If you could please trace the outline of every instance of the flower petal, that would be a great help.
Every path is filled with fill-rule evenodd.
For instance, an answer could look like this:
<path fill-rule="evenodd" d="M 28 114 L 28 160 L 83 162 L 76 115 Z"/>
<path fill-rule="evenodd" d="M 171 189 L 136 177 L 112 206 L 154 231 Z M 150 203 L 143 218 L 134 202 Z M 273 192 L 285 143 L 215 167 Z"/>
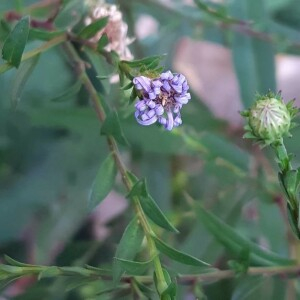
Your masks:
<path fill-rule="evenodd" d="M 144 120 L 140 120 L 138 116 L 136 116 L 136 119 L 138 123 L 142 125 L 147 126 L 154 124 L 157 120 L 157 116 L 155 114 L 152 118 Z"/>
<path fill-rule="evenodd" d="M 151 80 L 148 78 L 144 76 L 138 76 L 140 77 L 135 77 L 133 80 L 134 86 L 135 84 L 136 89 L 141 90 L 143 90 L 148 93 L 151 89 Z"/>
<path fill-rule="evenodd" d="M 168 117 L 167 122 L 165 125 L 165 128 L 168 130 L 172 130 L 174 124 L 173 115 L 171 111 L 168 111 L 167 114 Z"/>
<path fill-rule="evenodd" d="M 156 115 L 160 116 L 161 115 L 164 113 L 164 109 L 162 105 L 161 104 L 157 104 L 155 108 L 155 111 Z"/>

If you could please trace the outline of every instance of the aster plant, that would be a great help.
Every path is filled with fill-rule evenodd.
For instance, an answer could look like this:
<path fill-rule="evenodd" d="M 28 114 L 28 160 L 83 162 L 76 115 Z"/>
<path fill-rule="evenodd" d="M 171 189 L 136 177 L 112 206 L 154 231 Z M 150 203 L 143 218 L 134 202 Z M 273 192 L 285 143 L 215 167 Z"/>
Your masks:
<path fill-rule="evenodd" d="M 245 202 L 256 193 L 252 186 L 259 186 L 267 199 L 278 194 L 277 187 L 269 187 L 267 178 L 254 178 L 253 171 L 258 161 L 248 148 L 233 142 L 230 125 L 218 119 L 195 95 L 192 102 L 188 81 L 188 70 L 176 73 L 163 55 L 134 58 L 157 48 L 143 49 L 143 42 L 134 44 L 134 34 L 143 27 L 140 23 L 158 10 L 157 21 L 162 28 L 155 37 L 164 49 L 177 43 L 179 36 L 168 33 L 173 26 L 180 26 L 179 35 L 195 26 L 196 30 L 191 36 L 199 36 L 199 26 L 210 25 L 201 37 L 220 42 L 220 29 L 233 30 L 230 43 L 225 39 L 226 45 L 234 44 L 234 63 L 243 63 L 236 68 L 239 77 L 249 77 L 245 69 L 250 64 L 250 71 L 267 84 L 255 87 L 256 79 L 240 86 L 250 93 L 244 104 L 252 103 L 253 89 L 266 90 L 272 86 L 271 71 L 265 76 L 268 55 L 257 55 L 257 51 L 271 50 L 258 43 L 237 42 L 244 32 L 260 42 L 276 42 L 283 38 L 255 29 L 264 28 L 226 14 L 251 7 L 241 5 L 239 0 L 218 2 L 207 6 L 208 1 L 195 0 L 194 6 L 178 1 L 139 1 L 71 0 L 41 1 L 28 6 L 24 3 L 35 1 L 9 1 L 0 7 L 16 7 L 0 13 L 0 44 L 2 48 L 2 59 L 0 63 L 1 84 L 0 135 L 0 179 L 6 179 L 0 185 L 0 251 L 30 262 L 23 263 L 3 254 L 0 258 L 0 298 L 20 298 L 22 288 L 26 299 L 150 299 L 157 300 L 206 299 L 218 289 L 205 287 L 216 283 L 220 291 L 216 299 L 246 299 L 268 274 L 274 280 L 296 278 L 300 271 L 300 254 L 297 261 L 280 252 L 292 239 L 276 241 L 269 248 L 261 246 L 261 236 L 255 237 L 246 229 L 245 222 L 255 222 L 255 209 L 244 218 Z M 258 95 L 250 108 L 241 114 L 246 118 L 245 138 L 250 138 L 263 147 L 271 147 L 275 152 L 279 168 L 278 178 L 285 194 L 289 221 L 296 237 L 300 239 L 299 195 L 300 169 L 293 167 L 291 154 L 285 149 L 284 138 L 289 137 L 298 110 L 291 101 L 285 104 L 280 94 Z M 244 64 L 247 53 L 254 59 L 263 58 L 263 63 Z M 223 290 L 223 279 L 232 281 Z M 24 276 L 31 276 L 29 281 L 18 281 Z M 251 45 L 251 51 L 243 51 L 246 44 Z M 271 222 L 271 235 L 277 224 Z M 185 123 L 181 114 L 186 108 Z M 33 277 L 43 282 L 35 284 Z M 6 102 L 11 99 L 12 110 Z M 196 194 L 200 199 L 194 199 L 191 194 Z M 174 25 L 163 28 L 164 23 Z M 37 156 L 39 163 L 32 163 Z M 38 75 L 27 81 L 32 74 Z M 224 97 L 215 97 L 220 102 Z M 227 9 L 227 5 L 238 6 Z"/>
<path fill-rule="evenodd" d="M 280 170 L 278 174 L 279 181 L 286 195 L 288 216 L 291 227 L 298 239 L 300 239 L 300 231 L 299 208 L 300 200 L 299 196 L 300 178 L 299 168 L 295 170 L 292 166 L 292 162 L 293 154 L 288 154 L 283 140 L 284 136 L 292 137 L 290 130 L 296 125 L 293 120 L 300 110 L 294 106 L 294 99 L 285 104 L 280 93 L 275 94 L 270 92 L 266 95 L 258 95 L 255 100 L 253 106 L 249 109 L 240 113 L 248 120 L 245 127 L 246 133 L 243 138 L 249 138 L 254 140 L 263 147 L 270 146 L 275 150 L 276 157 Z"/>

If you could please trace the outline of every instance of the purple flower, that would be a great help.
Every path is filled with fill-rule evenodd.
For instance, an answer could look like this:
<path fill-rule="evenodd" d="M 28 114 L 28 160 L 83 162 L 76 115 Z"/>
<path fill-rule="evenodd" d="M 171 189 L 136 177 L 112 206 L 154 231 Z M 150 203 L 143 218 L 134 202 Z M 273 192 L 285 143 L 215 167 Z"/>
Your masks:
<path fill-rule="evenodd" d="M 158 78 L 151 79 L 144 76 L 135 77 L 133 80 L 135 87 L 141 94 L 141 98 L 135 105 L 136 110 L 135 113 L 135 117 L 138 123 L 146 126 L 151 125 L 157 122 L 163 125 L 165 129 L 170 130 L 182 124 L 182 121 L 180 111 L 183 105 L 188 103 L 191 98 L 191 94 L 187 92 L 189 88 L 185 76 L 181 74 L 174 74 L 170 71 L 162 73 Z"/>

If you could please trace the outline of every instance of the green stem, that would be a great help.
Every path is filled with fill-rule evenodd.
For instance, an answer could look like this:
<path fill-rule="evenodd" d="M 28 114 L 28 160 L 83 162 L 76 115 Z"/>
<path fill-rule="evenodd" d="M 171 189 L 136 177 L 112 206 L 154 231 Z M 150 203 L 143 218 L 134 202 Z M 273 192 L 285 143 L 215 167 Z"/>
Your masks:
<path fill-rule="evenodd" d="M 279 166 L 281 170 L 282 173 L 285 174 L 289 171 L 293 169 L 291 164 L 290 157 L 289 157 L 285 146 L 282 139 L 281 140 L 281 141 L 273 145 L 272 145 L 275 151 L 277 158 L 279 162 Z"/>
<path fill-rule="evenodd" d="M 85 71 L 85 65 L 70 42 L 67 42 L 63 45 L 66 52 L 71 59 L 74 66 L 76 72 L 89 94 L 93 103 L 96 113 L 100 122 L 102 123 L 105 121 L 106 115 L 102 105 L 101 100 L 97 92 Z M 135 211 L 146 237 L 148 245 L 150 257 L 154 257 L 153 262 L 155 271 L 159 284 L 159 292 L 162 293 L 168 286 L 165 279 L 161 263 L 159 258 L 157 255 L 158 251 L 157 251 L 155 243 L 152 238 L 151 234 L 152 230 L 141 206 L 139 198 L 135 197 L 133 201 Z M 128 175 L 127 170 L 122 161 L 121 158 L 116 141 L 112 136 L 107 136 L 107 142 L 111 152 L 113 156 L 118 169 L 122 177 L 122 180 L 128 192 L 130 192 L 133 186 L 133 185 Z"/>
<path fill-rule="evenodd" d="M 0 267 L 0 273 L 3 277 L 5 273 L 9 277 L 29 276 L 34 275 L 36 276 L 43 272 L 49 276 L 56 277 L 62 276 L 75 277 L 81 276 L 83 277 L 100 278 L 106 281 L 111 281 L 112 277 L 107 271 L 95 268 L 91 269 L 82 267 L 69 267 L 47 266 L 36 266 L 32 265 L 28 266 L 15 266 L 2 264 Z M 209 282 L 215 280 L 219 280 L 236 277 L 236 272 L 232 270 L 217 270 L 212 272 L 200 274 L 189 274 L 179 275 L 177 278 L 177 282 L 182 285 L 193 285 L 197 281 Z M 260 267 L 250 267 L 247 272 L 247 276 L 256 276 L 261 275 L 270 277 L 273 276 L 298 276 L 300 269 L 300 264 L 290 266 L 282 266 Z M 138 281 L 147 284 L 151 284 L 153 280 L 152 276 L 134 276 Z M 132 276 L 122 276 L 121 282 L 126 283 L 130 283 L 134 277 Z"/>
<path fill-rule="evenodd" d="M 23 55 L 21 61 L 22 62 L 40 54 L 58 45 L 67 40 L 67 36 L 66 34 L 62 34 L 50 40 L 39 47 L 28 52 Z M 7 63 L 3 63 L 5 64 L 0 65 L 0 74 L 5 72 L 13 68 L 13 66 Z"/>

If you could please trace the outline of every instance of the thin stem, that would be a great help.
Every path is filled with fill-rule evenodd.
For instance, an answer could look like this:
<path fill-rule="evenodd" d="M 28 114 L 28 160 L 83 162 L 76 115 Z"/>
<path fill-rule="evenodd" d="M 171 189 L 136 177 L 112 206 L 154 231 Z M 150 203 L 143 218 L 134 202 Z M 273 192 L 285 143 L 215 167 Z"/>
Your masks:
<path fill-rule="evenodd" d="M 279 166 L 283 174 L 293 169 L 291 164 L 290 157 L 289 157 L 285 146 L 282 139 L 281 140 L 281 141 L 272 146 L 274 149 L 277 157 L 280 163 Z"/>
<path fill-rule="evenodd" d="M 106 115 L 102 105 L 101 100 L 97 92 L 86 73 L 85 69 L 85 65 L 70 42 L 65 42 L 64 47 L 65 51 L 72 60 L 76 72 L 89 94 L 93 103 L 98 118 L 101 123 L 105 122 Z M 157 251 L 155 243 L 151 236 L 152 230 L 145 215 L 143 211 L 138 197 L 134 197 L 133 200 L 134 207 L 136 214 L 143 229 L 148 243 L 150 257 L 153 257 L 153 261 L 154 267 L 158 281 L 160 284 L 160 292 L 163 292 L 167 288 L 167 284 L 165 280 L 160 260 L 157 255 L 158 251 Z M 116 164 L 119 171 L 122 177 L 122 180 L 128 192 L 132 189 L 133 185 L 129 177 L 128 178 L 127 170 L 122 161 L 118 148 L 117 144 L 115 140 L 112 136 L 107 136 L 107 142 Z"/>
<path fill-rule="evenodd" d="M 25 61 L 46 51 L 62 43 L 67 40 L 67 36 L 66 34 L 62 34 L 50 40 L 39 47 L 30 51 L 29 51 L 22 56 L 21 62 Z M 0 65 L 0 74 L 5 72 L 13 68 L 13 66 L 8 63 L 3 63 L 5 64 Z"/>
<path fill-rule="evenodd" d="M 47 266 L 36 266 L 32 265 L 19 267 L 20 266 L 2 265 L 4 269 L 1 269 L 1 275 L 4 275 L 7 270 L 7 276 L 24 276 L 37 275 L 50 269 L 55 269 L 56 271 L 53 276 L 78 276 L 96 278 L 100 278 L 105 281 L 108 281 L 112 280 L 112 276 L 104 270 L 98 269 L 92 269 L 81 267 L 69 267 Z M 197 281 L 208 282 L 217 280 L 228 279 L 236 277 L 236 272 L 232 270 L 217 270 L 212 272 L 200 274 L 186 274 L 177 276 L 177 282 L 182 285 L 193 285 Z M 262 267 L 250 267 L 245 275 L 252 276 L 280 276 L 283 278 L 287 278 L 290 276 L 299 276 L 300 272 L 300 265 L 286 266 Z M 153 280 L 152 276 L 145 275 L 147 276 L 135 276 L 138 281 L 147 284 L 151 284 Z M 129 283 L 133 280 L 134 276 L 121 276 L 120 282 Z"/>

